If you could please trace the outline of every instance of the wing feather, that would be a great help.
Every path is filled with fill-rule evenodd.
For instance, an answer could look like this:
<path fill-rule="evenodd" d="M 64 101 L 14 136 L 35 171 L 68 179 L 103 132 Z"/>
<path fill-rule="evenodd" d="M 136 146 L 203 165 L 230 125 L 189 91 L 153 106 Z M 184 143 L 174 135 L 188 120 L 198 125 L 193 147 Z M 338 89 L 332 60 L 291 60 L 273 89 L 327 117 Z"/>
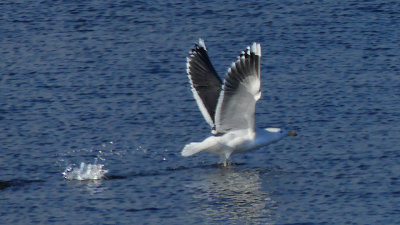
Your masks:
<path fill-rule="evenodd" d="M 232 130 L 247 129 L 254 131 L 254 118 L 256 102 L 257 102 L 261 95 L 260 88 L 260 67 L 261 49 L 260 44 L 254 43 L 251 47 L 247 47 L 229 69 L 227 74 L 224 80 L 223 89 L 220 95 L 217 106 L 215 124 L 217 133 L 225 133 Z"/>
<path fill-rule="evenodd" d="M 222 82 L 215 70 L 208 56 L 206 47 L 203 40 L 199 38 L 199 44 L 195 44 L 195 47 L 191 50 L 187 59 L 187 70 L 188 76 L 190 81 L 193 94 L 199 108 L 203 116 L 207 122 L 211 127 L 213 133 L 215 130 L 215 115 L 217 103 L 219 98 L 222 87 Z"/>

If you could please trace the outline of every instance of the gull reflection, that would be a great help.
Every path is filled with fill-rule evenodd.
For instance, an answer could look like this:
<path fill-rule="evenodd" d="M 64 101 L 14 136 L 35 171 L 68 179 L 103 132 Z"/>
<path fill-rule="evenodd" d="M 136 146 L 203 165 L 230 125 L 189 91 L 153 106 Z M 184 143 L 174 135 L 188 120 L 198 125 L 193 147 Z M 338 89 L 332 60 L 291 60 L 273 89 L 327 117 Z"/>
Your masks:
<path fill-rule="evenodd" d="M 204 179 L 193 184 L 193 188 L 197 189 L 193 197 L 201 201 L 201 211 L 205 220 L 226 222 L 230 224 L 274 224 L 276 216 L 275 212 L 278 204 L 270 198 L 267 193 L 262 187 L 262 181 L 260 177 L 259 171 L 252 170 L 248 171 L 236 171 L 231 168 L 225 168 L 216 171 Z"/>

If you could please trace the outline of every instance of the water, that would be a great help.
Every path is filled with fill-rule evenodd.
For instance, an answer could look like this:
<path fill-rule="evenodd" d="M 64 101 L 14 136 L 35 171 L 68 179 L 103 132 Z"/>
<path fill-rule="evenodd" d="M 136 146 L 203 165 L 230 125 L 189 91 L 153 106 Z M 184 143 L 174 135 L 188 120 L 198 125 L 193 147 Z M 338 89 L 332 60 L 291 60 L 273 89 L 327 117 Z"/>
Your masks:
<path fill-rule="evenodd" d="M 194 3 L 189 1 L 180 2 L 100 1 L 13 1 L 0 3 L 0 203 L 0 224 L 7 224 L 323 224 L 400 224 L 400 218 L 400 118 L 399 3 L 395 1 L 349 1 L 301 2 L 297 1 L 211 2 Z M 247 154 L 234 156 L 232 167 L 224 169 L 217 164 L 219 157 L 203 153 L 190 158 L 180 157 L 180 151 L 187 142 L 203 140 L 209 133 L 209 127 L 203 120 L 190 91 L 185 71 L 187 53 L 199 37 L 204 38 L 217 72 L 223 76 L 229 65 L 245 47 L 256 40 L 262 44 L 262 99 L 257 103 L 256 122 L 259 127 L 273 126 L 296 130 L 299 135 Z"/>

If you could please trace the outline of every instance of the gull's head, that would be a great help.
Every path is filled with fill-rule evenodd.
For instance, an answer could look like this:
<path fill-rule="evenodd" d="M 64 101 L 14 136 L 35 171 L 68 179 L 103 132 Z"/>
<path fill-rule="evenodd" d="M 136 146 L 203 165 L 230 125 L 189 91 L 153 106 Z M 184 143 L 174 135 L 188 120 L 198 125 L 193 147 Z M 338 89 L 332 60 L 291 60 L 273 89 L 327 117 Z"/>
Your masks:
<path fill-rule="evenodd" d="M 286 136 L 297 136 L 297 133 L 294 131 L 289 131 L 279 128 L 265 128 L 266 131 L 272 134 L 276 134 L 278 136 L 282 137 L 282 138 Z"/>
<path fill-rule="evenodd" d="M 290 132 L 280 128 L 265 128 L 263 129 L 258 129 L 256 133 L 257 133 L 257 137 L 256 140 L 262 144 L 259 145 L 265 145 L 276 142 L 282 139 L 287 136 L 294 136 L 298 135 L 295 133 L 297 132 L 291 131 Z"/>

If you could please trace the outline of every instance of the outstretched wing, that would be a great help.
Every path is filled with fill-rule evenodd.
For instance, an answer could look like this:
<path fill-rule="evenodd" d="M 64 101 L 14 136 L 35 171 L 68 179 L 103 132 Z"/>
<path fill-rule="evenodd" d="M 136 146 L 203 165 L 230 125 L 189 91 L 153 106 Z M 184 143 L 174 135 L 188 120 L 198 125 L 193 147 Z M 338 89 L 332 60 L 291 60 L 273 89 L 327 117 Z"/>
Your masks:
<path fill-rule="evenodd" d="M 211 63 L 207 54 L 206 47 L 203 40 L 199 38 L 199 43 L 191 50 L 187 59 L 187 71 L 188 75 L 191 85 L 193 94 L 199 108 L 202 114 L 207 122 L 211 127 L 214 134 L 215 128 L 215 117 L 216 107 L 222 86 L 222 82 Z"/>
<path fill-rule="evenodd" d="M 217 133 L 225 133 L 232 130 L 247 129 L 254 131 L 254 118 L 256 102 L 257 102 L 261 95 L 260 88 L 260 70 L 261 48 L 260 44 L 253 43 L 252 47 L 247 47 L 229 69 L 224 81 L 223 90 L 218 101 L 216 113 L 216 121 L 215 121 Z"/>

